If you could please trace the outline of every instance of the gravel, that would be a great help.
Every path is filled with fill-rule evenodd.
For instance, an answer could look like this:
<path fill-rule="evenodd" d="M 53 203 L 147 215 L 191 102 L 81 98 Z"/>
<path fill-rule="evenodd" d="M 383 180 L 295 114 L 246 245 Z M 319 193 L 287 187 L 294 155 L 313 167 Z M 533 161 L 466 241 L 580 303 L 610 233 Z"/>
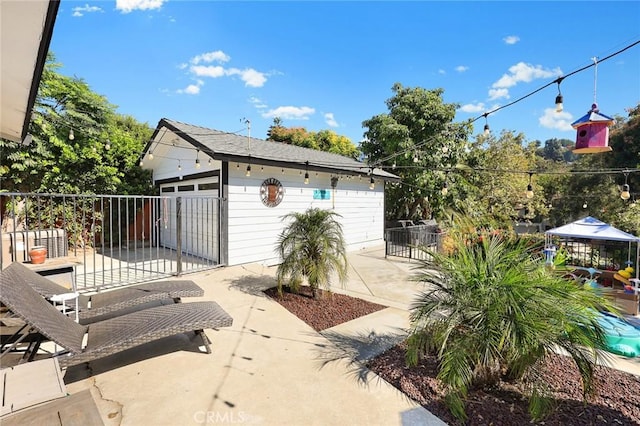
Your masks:
<path fill-rule="evenodd" d="M 545 425 L 561 426 L 576 425 L 640 425 L 640 377 L 606 367 L 597 367 L 596 374 L 597 391 L 595 396 L 591 397 L 585 405 L 582 400 L 582 385 L 577 369 L 569 357 L 558 355 L 551 355 L 545 364 L 544 377 L 557 401 L 553 413 L 538 424 Z M 452 425 L 460 424 L 450 414 L 442 402 L 443 390 L 441 383 L 436 379 L 438 367 L 434 356 L 426 356 L 417 367 L 407 367 L 405 363 L 405 344 L 401 343 L 369 361 L 367 367 L 444 421 Z M 309 287 L 303 287 L 299 295 L 286 292 L 280 298 L 275 287 L 264 292 L 318 332 L 350 320 L 381 310 L 385 306 L 344 295 L 324 292 L 321 300 L 313 300 Z M 517 425 L 532 424 L 528 412 L 528 403 L 522 390 L 522 384 L 503 382 L 493 389 L 475 389 L 470 391 L 466 401 L 467 425 Z"/>

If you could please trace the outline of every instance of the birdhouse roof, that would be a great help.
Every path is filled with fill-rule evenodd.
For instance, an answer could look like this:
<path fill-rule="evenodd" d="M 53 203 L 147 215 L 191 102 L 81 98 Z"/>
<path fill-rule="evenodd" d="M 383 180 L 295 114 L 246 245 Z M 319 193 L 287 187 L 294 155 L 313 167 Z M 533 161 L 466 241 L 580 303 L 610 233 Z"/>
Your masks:
<path fill-rule="evenodd" d="M 613 118 L 603 114 L 596 110 L 591 110 L 585 115 L 571 124 L 573 128 L 577 128 L 583 125 L 595 123 L 596 124 L 602 124 L 611 125 L 616 121 Z"/>

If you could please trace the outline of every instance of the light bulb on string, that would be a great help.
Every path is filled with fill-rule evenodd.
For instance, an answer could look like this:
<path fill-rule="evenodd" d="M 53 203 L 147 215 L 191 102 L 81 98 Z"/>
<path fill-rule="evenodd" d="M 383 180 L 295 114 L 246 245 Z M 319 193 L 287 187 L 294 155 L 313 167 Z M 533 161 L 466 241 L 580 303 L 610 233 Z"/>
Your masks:
<path fill-rule="evenodd" d="M 530 199 L 534 197 L 534 194 L 532 184 L 532 177 L 533 173 L 530 172 L 529 175 L 529 181 L 525 195 L 526 195 L 526 198 Z"/>
<path fill-rule="evenodd" d="M 178 165 L 177 167 L 178 171 L 181 171 L 182 169 L 180 160 L 178 160 Z"/>
<path fill-rule="evenodd" d="M 487 119 L 488 113 L 484 113 L 483 115 L 485 119 L 485 123 L 483 132 L 484 136 L 489 136 L 490 134 L 490 128 L 488 124 L 488 120 Z"/>
<path fill-rule="evenodd" d="M 105 150 L 110 150 L 111 146 L 110 144 L 110 140 L 108 139 L 107 138 L 105 145 Z"/>
<path fill-rule="evenodd" d="M 373 177 L 372 178 L 371 176 L 370 181 L 369 189 L 374 190 L 375 188 L 375 181 Z"/>
<path fill-rule="evenodd" d="M 630 187 L 628 184 L 624 184 L 621 191 L 620 196 L 623 200 L 628 200 L 630 197 Z"/>
<path fill-rule="evenodd" d="M 139 166 L 142 167 L 144 164 L 143 160 L 141 159 L 139 162 Z"/>
<path fill-rule="evenodd" d="M 444 196 L 446 196 L 448 193 L 448 185 L 446 181 L 445 181 L 441 190 L 441 194 Z"/>
<path fill-rule="evenodd" d="M 625 182 L 622 187 L 622 192 L 621 190 L 620 197 L 624 200 L 628 200 L 630 197 L 630 187 L 628 184 L 628 176 L 629 172 L 625 170 L 624 174 L 625 178 Z"/>
<path fill-rule="evenodd" d="M 249 165 L 251 164 L 247 165 L 245 176 L 248 177 L 252 176 L 251 175 L 251 165 Z"/>
<path fill-rule="evenodd" d="M 560 90 L 560 85 L 563 79 L 562 77 L 561 77 L 557 79 L 558 90 L 558 94 L 555 99 L 555 112 L 558 113 L 563 111 L 563 97 Z"/>
<path fill-rule="evenodd" d="M 198 169 L 200 169 L 201 166 L 199 158 L 199 150 L 196 150 L 195 168 Z"/>
<path fill-rule="evenodd" d="M 588 206 L 586 201 L 585 200 L 582 206 L 583 209 L 586 209 Z"/>
<path fill-rule="evenodd" d="M 305 164 L 304 184 L 308 184 L 309 182 L 309 178 L 308 167 L 309 163 L 307 160 L 305 163 Z"/>
<path fill-rule="evenodd" d="M 208 164 L 210 167 L 211 163 L 211 158 L 209 158 L 208 160 Z"/>
<path fill-rule="evenodd" d="M 150 161 L 153 160 L 154 157 L 153 152 L 151 149 L 148 154 L 148 158 Z"/>
<path fill-rule="evenodd" d="M 69 131 L 68 138 L 70 140 L 74 140 L 75 138 L 75 136 L 72 127 Z"/>

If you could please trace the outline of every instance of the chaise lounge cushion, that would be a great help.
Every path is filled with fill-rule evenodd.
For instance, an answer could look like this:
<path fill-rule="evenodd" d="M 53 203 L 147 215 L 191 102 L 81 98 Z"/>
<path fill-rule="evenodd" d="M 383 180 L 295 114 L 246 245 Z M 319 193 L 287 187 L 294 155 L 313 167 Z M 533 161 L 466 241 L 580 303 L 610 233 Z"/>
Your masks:
<path fill-rule="evenodd" d="M 153 301 L 172 299 L 178 301 L 184 297 L 202 297 L 205 293 L 197 284 L 189 280 L 169 280 L 142 284 L 115 289 L 89 295 L 79 294 L 78 301 L 79 319 L 84 323 L 88 323 L 93 318 L 112 313 Z M 22 276 L 30 286 L 34 288 L 39 294 L 46 298 L 59 294 L 68 293 L 70 290 L 31 270 L 19 262 L 14 262 L 5 269 Z M 75 300 L 66 302 L 70 308 L 75 308 Z"/>

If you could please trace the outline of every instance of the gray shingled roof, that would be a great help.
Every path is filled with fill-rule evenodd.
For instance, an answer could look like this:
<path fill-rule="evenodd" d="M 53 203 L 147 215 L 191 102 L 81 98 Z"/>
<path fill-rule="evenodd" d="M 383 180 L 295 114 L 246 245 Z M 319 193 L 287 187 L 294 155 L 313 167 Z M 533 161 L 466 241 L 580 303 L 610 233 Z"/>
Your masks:
<path fill-rule="evenodd" d="M 307 168 L 314 171 L 341 172 L 360 174 L 368 174 L 371 169 L 365 163 L 340 155 L 283 143 L 254 138 L 249 139 L 248 137 L 193 125 L 163 118 L 158 124 L 155 135 L 164 127 L 175 132 L 178 136 L 202 151 L 219 160 L 248 162 L 250 157 L 251 164 L 274 165 L 280 167 L 298 168 L 302 169 Z M 399 180 L 398 176 L 377 168 L 372 171 L 374 176 L 390 180 Z M 145 146 L 145 154 L 150 145 Z"/>

